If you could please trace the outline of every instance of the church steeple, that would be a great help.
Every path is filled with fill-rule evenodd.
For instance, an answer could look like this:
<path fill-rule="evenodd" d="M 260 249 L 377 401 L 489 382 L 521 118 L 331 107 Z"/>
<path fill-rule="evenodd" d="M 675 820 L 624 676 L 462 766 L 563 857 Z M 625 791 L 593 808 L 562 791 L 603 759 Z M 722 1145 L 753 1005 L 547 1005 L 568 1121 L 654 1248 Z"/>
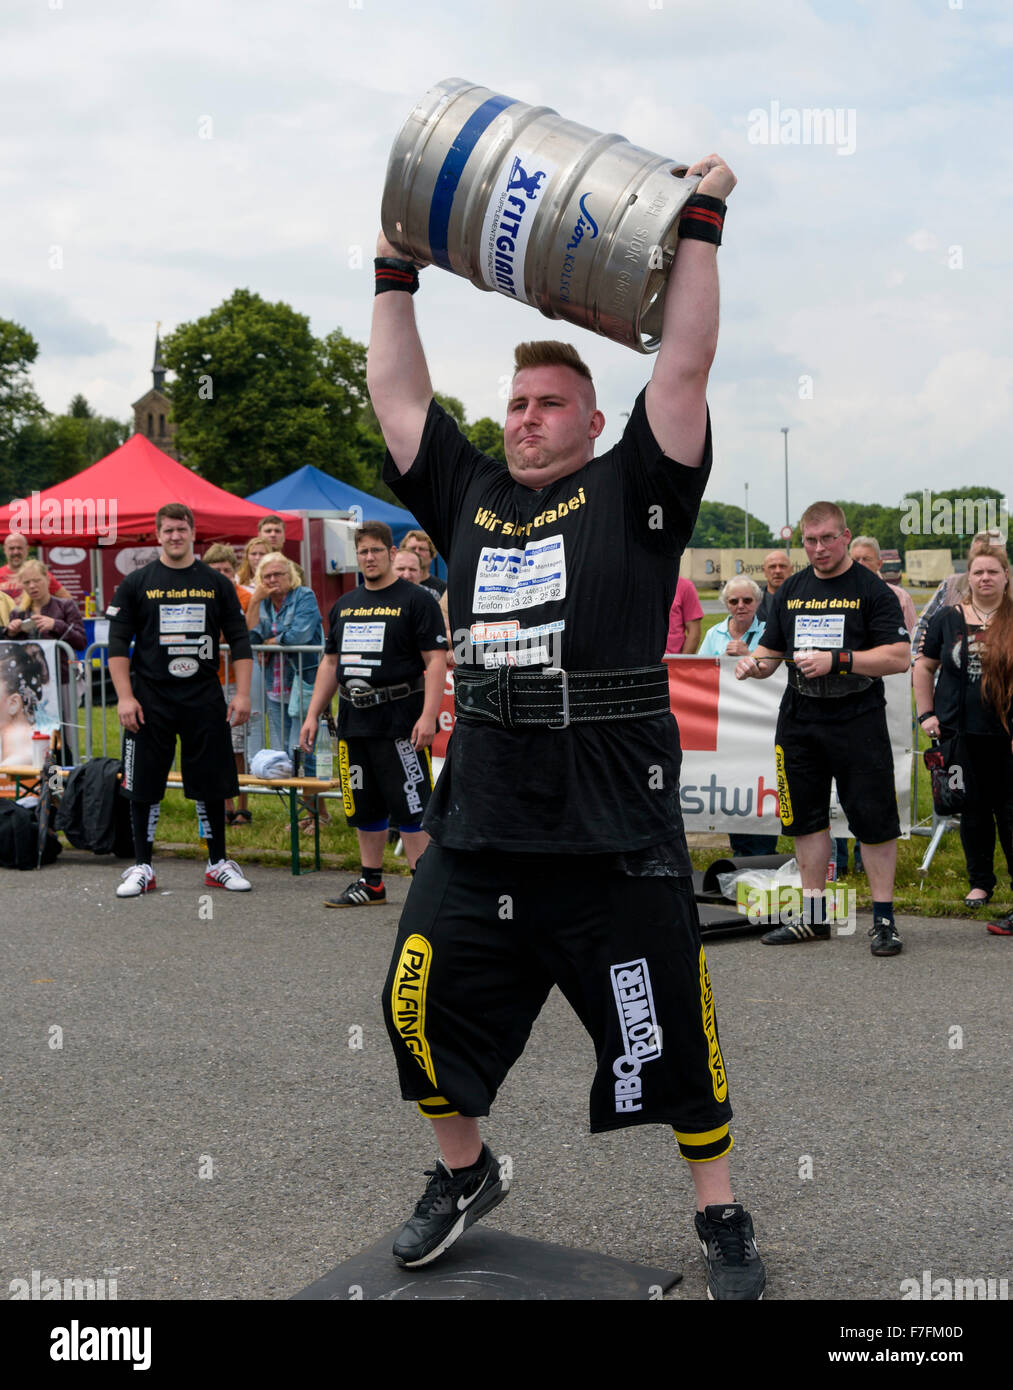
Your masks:
<path fill-rule="evenodd" d="M 164 385 L 166 370 L 162 358 L 162 351 L 160 337 L 160 321 L 156 326 L 156 335 L 152 373 L 154 390 L 164 394 Z"/>

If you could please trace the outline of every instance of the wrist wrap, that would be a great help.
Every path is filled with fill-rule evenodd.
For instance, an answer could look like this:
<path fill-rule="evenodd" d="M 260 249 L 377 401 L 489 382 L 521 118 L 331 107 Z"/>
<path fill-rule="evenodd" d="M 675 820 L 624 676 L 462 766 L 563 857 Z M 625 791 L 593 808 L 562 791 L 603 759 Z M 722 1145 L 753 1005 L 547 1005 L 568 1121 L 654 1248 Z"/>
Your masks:
<path fill-rule="evenodd" d="M 378 257 L 374 259 L 375 277 L 375 294 L 398 290 L 414 294 L 419 287 L 418 267 L 412 261 L 393 257 Z"/>
<path fill-rule="evenodd" d="M 727 205 L 720 199 L 707 195 L 693 195 L 686 203 L 679 222 L 679 237 L 686 239 L 696 239 L 720 246 L 722 241 L 722 232 Z"/>

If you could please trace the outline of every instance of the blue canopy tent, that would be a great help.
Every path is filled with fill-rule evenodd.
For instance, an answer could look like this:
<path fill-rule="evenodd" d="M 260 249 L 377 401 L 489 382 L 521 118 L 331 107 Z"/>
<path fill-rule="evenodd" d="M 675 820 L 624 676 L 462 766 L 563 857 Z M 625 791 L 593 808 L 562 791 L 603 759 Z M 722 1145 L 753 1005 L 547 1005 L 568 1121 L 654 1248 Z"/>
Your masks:
<path fill-rule="evenodd" d="M 249 496 L 246 500 L 268 508 L 317 514 L 338 510 L 361 509 L 361 519 L 381 521 L 389 525 L 396 542 L 401 540 L 408 530 L 423 529 L 408 511 L 391 505 L 327 474 L 312 465 L 305 465 L 283 479 Z"/>

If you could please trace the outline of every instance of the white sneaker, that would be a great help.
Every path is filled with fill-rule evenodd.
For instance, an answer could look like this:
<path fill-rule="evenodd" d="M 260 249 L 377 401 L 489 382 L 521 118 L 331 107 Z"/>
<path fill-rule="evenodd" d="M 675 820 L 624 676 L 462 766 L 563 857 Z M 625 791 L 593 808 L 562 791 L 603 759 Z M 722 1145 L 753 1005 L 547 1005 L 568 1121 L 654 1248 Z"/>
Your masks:
<path fill-rule="evenodd" d="M 128 868 L 121 876 L 122 881 L 116 892 L 118 897 L 127 898 L 142 895 L 155 889 L 156 883 L 154 872 L 151 866 L 147 864 L 139 864 Z"/>
<path fill-rule="evenodd" d="M 206 868 L 205 881 L 205 886 L 220 886 L 232 891 L 250 891 L 252 887 L 251 883 L 243 876 L 237 863 L 230 860 L 221 860 L 216 864 L 212 865 L 209 860 Z"/>

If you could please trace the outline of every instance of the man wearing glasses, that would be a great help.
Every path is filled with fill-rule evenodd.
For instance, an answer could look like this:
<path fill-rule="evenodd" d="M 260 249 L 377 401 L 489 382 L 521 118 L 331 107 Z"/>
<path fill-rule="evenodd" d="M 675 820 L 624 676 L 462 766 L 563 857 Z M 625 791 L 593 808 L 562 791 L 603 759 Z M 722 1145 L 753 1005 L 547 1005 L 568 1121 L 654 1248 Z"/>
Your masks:
<path fill-rule="evenodd" d="M 764 944 L 788 944 L 830 937 L 824 897 L 826 869 L 833 850 L 829 829 L 830 783 L 836 778 L 840 803 L 860 844 L 873 899 L 872 954 L 896 956 L 903 947 L 893 918 L 893 893 L 899 825 L 882 677 L 909 669 L 910 647 L 898 600 L 887 585 L 848 556 L 850 534 L 843 511 L 833 503 L 817 502 L 803 514 L 800 529 L 810 566 L 786 580 L 776 594 L 760 645 L 736 664 L 737 679 L 768 677 L 781 659 L 788 661 L 788 680 L 774 736 L 782 832 L 793 836 L 803 887 L 803 920 L 783 924 L 761 937 Z"/>

